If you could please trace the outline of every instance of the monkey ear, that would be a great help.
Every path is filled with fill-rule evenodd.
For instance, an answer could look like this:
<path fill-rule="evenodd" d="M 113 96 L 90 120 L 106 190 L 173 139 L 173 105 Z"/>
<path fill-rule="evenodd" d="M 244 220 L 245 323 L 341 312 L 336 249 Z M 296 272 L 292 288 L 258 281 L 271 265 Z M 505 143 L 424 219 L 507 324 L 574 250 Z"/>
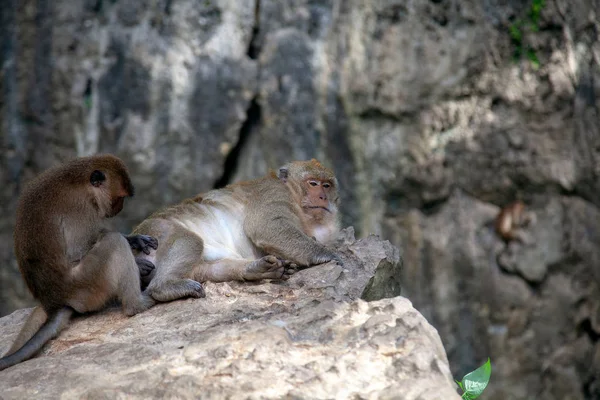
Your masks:
<path fill-rule="evenodd" d="M 282 167 L 282 168 L 279 169 L 278 178 L 281 180 L 285 183 L 286 182 L 288 178 L 289 172 L 287 168 Z"/>
<path fill-rule="evenodd" d="M 94 171 L 93 171 L 90 177 L 90 182 L 94 187 L 98 187 L 106 180 L 106 176 L 105 175 L 102 171 L 96 170 Z"/>

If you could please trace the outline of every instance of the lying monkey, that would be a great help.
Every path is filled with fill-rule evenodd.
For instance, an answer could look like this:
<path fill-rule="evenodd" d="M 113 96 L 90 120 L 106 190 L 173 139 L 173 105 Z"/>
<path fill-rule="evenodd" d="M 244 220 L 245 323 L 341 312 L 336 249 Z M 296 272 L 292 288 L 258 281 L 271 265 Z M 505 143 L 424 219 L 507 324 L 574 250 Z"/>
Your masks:
<path fill-rule="evenodd" d="M 134 229 L 134 233 L 156 237 L 159 243 L 157 251 L 150 256 L 143 254 L 138 255 L 156 264 L 156 268 L 144 283 L 149 285 L 146 291 L 156 300 L 164 302 L 188 296 L 203 297 L 204 292 L 199 282 L 209 281 L 218 282 L 237 280 L 288 279 L 297 266 L 311 266 L 335 260 L 339 262 L 337 256 L 322 244 L 336 237 L 339 229 L 338 212 L 338 183 L 333 172 L 314 159 L 310 161 L 296 161 L 281 167 L 276 175 L 272 173 L 258 180 L 233 184 L 221 189 L 212 191 L 155 213 Z"/>
<path fill-rule="evenodd" d="M 140 290 L 140 273 L 147 276 L 154 267 L 150 261 L 139 258 L 137 264 L 131 249 L 144 253 L 149 253 L 149 247 L 157 248 L 156 239 L 144 235 L 124 236 L 106 229 L 103 224 L 105 219 L 116 215 L 122 210 L 125 198 L 133 195 L 134 189 L 125 165 L 119 158 L 109 155 L 101 155 L 76 159 L 46 171 L 27 184 L 20 197 L 17 208 L 14 238 L 15 253 L 21 273 L 34 297 L 41 303 L 32 313 L 5 357 L 0 359 L 0 371 L 30 358 L 38 352 L 46 342 L 55 336 L 65 327 L 74 311 L 81 313 L 98 310 L 114 297 L 121 301 L 125 313 L 130 316 L 143 311 L 155 304 L 153 298 Z"/>

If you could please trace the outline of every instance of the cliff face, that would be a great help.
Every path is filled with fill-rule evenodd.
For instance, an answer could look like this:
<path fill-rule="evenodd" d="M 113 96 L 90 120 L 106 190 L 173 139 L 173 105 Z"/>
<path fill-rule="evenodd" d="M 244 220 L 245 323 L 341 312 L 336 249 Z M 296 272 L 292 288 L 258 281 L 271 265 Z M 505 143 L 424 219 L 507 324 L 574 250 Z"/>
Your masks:
<path fill-rule="evenodd" d="M 456 377 L 491 357 L 495 369 L 487 398 L 593 398 L 600 395 L 600 230 L 599 226 L 600 154 L 599 108 L 600 78 L 599 5 L 597 1 L 547 0 L 539 13 L 524 1 L 264 0 L 245 1 L 7 0 L 0 2 L 2 64 L 0 105 L 2 145 L 0 242 L 1 314 L 28 304 L 11 251 L 15 202 L 22 182 L 64 158 L 108 151 L 125 158 L 132 171 L 138 194 L 114 223 L 125 231 L 157 207 L 231 181 L 254 177 L 291 159 L 318 158 L 335 168 L 342 186 L 344 225 L 354 224 L 361 235 L 375 232 L 405 247 L 404 293 L 440 332 Z M 538 219 L 530 229 L 533 243 L 505 245 L 493 232 L 492 223 L 500 207 L 517 198 L 525 200 Z"/>

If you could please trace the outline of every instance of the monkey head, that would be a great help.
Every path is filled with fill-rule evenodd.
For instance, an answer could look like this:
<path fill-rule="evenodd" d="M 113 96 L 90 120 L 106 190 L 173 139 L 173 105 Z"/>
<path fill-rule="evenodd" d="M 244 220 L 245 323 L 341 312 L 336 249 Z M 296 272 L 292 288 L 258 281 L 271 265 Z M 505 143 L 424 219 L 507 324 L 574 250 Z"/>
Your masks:
<path fill-rule="evenodd" d="M 338 187 L 338 182 L 332 171 L 321 164 L 315 159 L 308 161 L 297 161 L 289 163 L 279 168 L 278 177 L 290 190 L 295 199 L 302 209 L 305 215 L 316 222 L 324 222 L 328 220 L 336 220 L 339 202 Z"/>
<path fill-rule="evenodd" d="M 98 155 L 82 161 L 87 162 L 86 169 L 88 172 L 85 176 L 88 180 L 87 184 L 92 194 L 92 198 L 97 208 L 103 217 L 109 218 L 118 214 L 123 208 L 125 197 L 130 197 L 134 195 L 134 188 L 131 182 L 128 171 L 124 163 L 117 157 L 110 155 Z"/>

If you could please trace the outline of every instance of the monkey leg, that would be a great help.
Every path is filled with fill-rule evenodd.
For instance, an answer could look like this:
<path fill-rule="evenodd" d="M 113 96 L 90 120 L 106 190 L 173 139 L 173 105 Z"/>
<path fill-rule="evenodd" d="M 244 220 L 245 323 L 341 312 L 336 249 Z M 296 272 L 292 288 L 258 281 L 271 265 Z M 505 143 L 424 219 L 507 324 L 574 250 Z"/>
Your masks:
<path fill-rule="evenodd" d="M 167 233 L 164 238 L 160 238 L 160 244 L 155 255 L 155 263 L 157 267 L 146 290 L 156 301 L 165 302 L 187 297 L 202 298 L 206 296 L 204 290 L 199 282 L 191 279 L 193 268 L 201 259 L 204 245 L 202 239 L 182 226 L 166 221 L 147 221 L 143 229 L 156 230 Z"/>
<path fill-rule="evenodd" d="M 127 240 L 120 233 L 112 232 L 106 234 L 100 239 L 71 272 L 72 281 L 76 289 L 73 296 L 69 299 L 68 304 L 77 311 L 81 313 L 97 310 L 103 307 L 107 301 L 116 296 L 121 301 L 124 313 L 129 316 L 139 313 L 153 306 L 155 302 L 150 295 L 141 292 L 139 270 Z"/>
<path fill-rule="evenodd" d="M 257 260 L 235 259 L 223 259 L 212 262 L 203 262 L 194 269 L 193 278 L 198 281 L 202 281 L 223 282 L 236 280 L 247 281 L 254 281 L 264 279 L 276 279 L 287 280 L 296 271 L 297 265 L 287 260 L 283 260 L 271 255 L 269 255 Z"/>

